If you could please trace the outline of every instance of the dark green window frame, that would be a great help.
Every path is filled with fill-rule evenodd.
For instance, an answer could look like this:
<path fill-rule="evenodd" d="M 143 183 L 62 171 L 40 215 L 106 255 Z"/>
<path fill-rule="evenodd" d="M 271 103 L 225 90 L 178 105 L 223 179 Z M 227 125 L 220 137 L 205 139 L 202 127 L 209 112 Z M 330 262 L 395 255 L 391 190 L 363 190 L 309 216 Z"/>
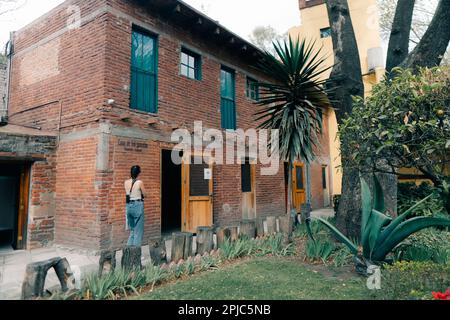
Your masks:
<path fill-rule="evenodd" d="M 133 109 L 150 113 L 157 113 L 158 89 L 158 40 L 157 36 L 142 29 L 134 26 L 132 31 L 131 66 L 130 102 L 130 107 Z"/>
<path fill-rule="evenodd" d="M 258 81 L 250 77 L 247 77 L 246 86 L 246 97 L 254 101 L 259 101 L 259 88 Z"/>
<path fill-rule="evenodd" d="M 191 79 L 197 80 L 201 80 L 202 76 L 201 68 L 202 64 L 200 55 L 186 48 L 182 48 L 181 51 L 180 70 L 180 74 Z"/>
<path fill-rule="evenodd" d="M 331 28 L 329 27 L 324 28 L 320 29 L 320 34 L 321 38 L 326 38 L 331 37 Z"/>
<path fill-rule="evenodd" d="M 235 130 L 237 129 L 236 111 L 235 82 L 235 70 L 222 66 L 221 71 L 221 125 L 222 129 Z"/>

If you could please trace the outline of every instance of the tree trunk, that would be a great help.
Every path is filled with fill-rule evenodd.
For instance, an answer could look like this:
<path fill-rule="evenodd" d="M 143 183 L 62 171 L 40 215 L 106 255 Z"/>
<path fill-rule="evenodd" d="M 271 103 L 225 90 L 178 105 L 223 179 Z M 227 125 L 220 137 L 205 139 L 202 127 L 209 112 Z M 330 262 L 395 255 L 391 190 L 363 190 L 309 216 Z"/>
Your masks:
<path fill-rule="evenodd" d="M 192 255 L 193 233 L 177 232 L 172 234 L 172 242 L 171 257 L 171 261 L 176 263 L 181 259 L 185 260 Z"/>
<path fill-rule="evenodd" d="M 229 228 L 231 235 L 231 241 L 235 241 L 238 240 L 239 235 L 238 232 L 238 226 L 230 226 Z"/>
<path fill-rule="evenodd" d="M 415 0 L 399 0 L 397 4 L 396 11 L 390 36 L 387 56 L 386 69 L 387 72 L 391 72 L 391 70 L 399 65 L 407 58 L 409 51 L 410 36 L 414 9 L 415 4 Z"/>
<path fill-rule="evenodd" d="M 417 69 L 419 67 L 429 67 L 438 66 L 442 60 L 450 41 L 450 0 L 440 0 L 433 18 L 427 30 L 417 46 L 400 65 L 401 67 Z"/>
<path fill-rule="evenodd" d="M 49 269 L 54 268 L 61 285 L 62 291 L 67 291 L 68 287 L 68 280 L 72 275 L 69 264 L 65 258 L 63 259 L 57 257 L 44 261 L 32 263 L 27 265 L 24 280 L 22 286 L 22 300 L 26 300 L 38 297 L 44 297 L 45 280 Z"/>
<path fill-rule="evenodd" d="M 361 189 L 359 171 L 355 169 L 343 166 L 342 193 L 339 205 L 338 213 L 336 217 L 336 226 L 340 231 L 349 237 L 359 239 L 360 237 L 361 215 Z"/>
<path fill-rule="evenodd" d="M 141 247 L 137 246 L 127 246 L 123 249 L 123 253 L 121 261 L 121 265 L 122 269 L 130 271 L 131 270 L 140 269 L 138 270 L 142 269 L 141 259 L 142 255 L 142 252 Z"/>
<path fill-rule="evenodd" d="M 349 11 L 347 0 L 327 0 L 326 4 L 331 28 L 333 44 L 335 55 L 335 63 L 327 86 L 332 88 L 331 99 L 333 106 L 336 110 L 337 121 L 339 126 L 347 115 L 352 113 L 352 96 L 364 97 L 364 88 L 359 53 L 357 44 Z M 359 172 L 347 168 L 343 162 L 343 175 L 342 196 L 339 207 L 337 217 L 337 224 L 346 235 L 355 236 L 359 237 L 360 217 L 360 210 L 361 206 L 360 197 L 360 189 Z M 346 158 L 345 154 L 342 158 Z"/>
<path fill-rule="evenodd" d="M 264 219 L 260 217 L 259 216 L 256 220 L 256 232 L 258 237 L 263 237 L 264 235 Z"/>
<path fill-rule="evenodd" d="M 230 228 L 226 227 L 220 227 L 216 229 L 217 248 L 221 248 L 227 239 L 231 240 L 231 232 Z"/>
<path fill-rule="evenodd" d="M 284 243 L 287 244 L 292 242 L 293 224 L 293 220 L 291 216 L 281 216 L 283 217 L 279 217 L 279 222 L 280 232 L 283 234 L 284 238 Z"/>
<path fill-rule="evenodd" d="M 251 239 L 255 238 L 256 230 L 256 224 L 254 220 L 243 220 L 240 224 L 240 235 L 244 236 L 250 239 Z"/>
<path fill-rule="evenodd" d="M 267 230 L 267 234 L 270 235 L 271 235 L 277 232 L 276 223 L 276 217 L 272 216 L 270 216 L 266 218 Z"/>
<path fill-rule="evenodd" d="M 104 273 L 114 272 L 116 265 L 116 251 L 114 250 L 103 250 L 101 253 L 99 261 L 99 267 L 98 274 L 100 278 Z"/>
<path fill-rule="evenodd" d="M 203 255 L 203 254 L 207 252 L 211 252 L 214 248 L 214 240 L 213 242 L 214 229 L 211 227 L 198 227 L 197 230 L 197 235 L 196 239 L 197 245 L 197 254 Z"/>
<path fill-rule="evenodd" d="M 165 243 L 166 242 L 162 239 L 154 239 L 149 241 L 149 252 L 151 260 L 151 262 L 154 266 L 158 266 L 163 264 L 167 262 L 167 253 Z"/>
<path fill-rule="evenodd" d="M 292 176 L 293 166 L 291 160 L 288 165 L 288 184 L 287 193 L 288 191 L 287 200 L 288 200 L 287 203 L 286 214 L 289 215 L 291 214 L 291 211 L 293 207 L 293 199 L 292 188 Z"/>

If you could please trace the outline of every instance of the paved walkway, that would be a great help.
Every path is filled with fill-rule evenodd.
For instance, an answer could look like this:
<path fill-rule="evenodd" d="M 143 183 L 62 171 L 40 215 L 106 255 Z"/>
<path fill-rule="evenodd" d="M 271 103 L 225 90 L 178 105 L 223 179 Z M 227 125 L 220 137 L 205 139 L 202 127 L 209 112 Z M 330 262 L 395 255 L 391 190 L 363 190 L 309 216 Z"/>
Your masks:
<path fill-rule="evenodd" d="M 20 299 L 21 292 L 21 288 L 25 273 L 26 265 L 30 263 L 41 261 L 56 257 L 66 258 L 75 274 L 80 274 L 82 279 L 87 274 L 98 271 L 98 265 L 99 257 L 91 253 L 55 247 L 26 251 L 20 251 L 4 250 L 0 249 L 0 300 L 9 300 Z M 48 272 L 45 289 L 49 289 L 59 285 L 59 282 L 53 269 Z M 312 212 L 312 216 L 328 217 L 335 215 L 332 209 L 323 209 Z M 149 251 L 148 245 L 142 248 L 142 262 L 144 265 L 150 262 Z M 171 251 L 171 240 L 166 240 L 167 255 L 170 257 Z M 122 254 L 119 250 L 116 257 L 118 266 L 120 263 Z M 193 246 L 194 251 L 196 242 L 194 237 Z"/>

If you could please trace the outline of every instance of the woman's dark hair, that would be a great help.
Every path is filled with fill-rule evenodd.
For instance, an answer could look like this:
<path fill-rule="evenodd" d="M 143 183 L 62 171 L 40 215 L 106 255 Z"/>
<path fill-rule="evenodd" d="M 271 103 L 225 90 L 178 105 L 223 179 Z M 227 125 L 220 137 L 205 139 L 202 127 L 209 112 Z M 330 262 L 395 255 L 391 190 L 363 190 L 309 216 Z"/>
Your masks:
<path fill-rule="evenodd" d="M 131 175 L 132 179 L 136 179 L 139 175 L 141 173 L 141 169 L 140 166 L 136 166 L 138 165 L 131 167 Z"/>

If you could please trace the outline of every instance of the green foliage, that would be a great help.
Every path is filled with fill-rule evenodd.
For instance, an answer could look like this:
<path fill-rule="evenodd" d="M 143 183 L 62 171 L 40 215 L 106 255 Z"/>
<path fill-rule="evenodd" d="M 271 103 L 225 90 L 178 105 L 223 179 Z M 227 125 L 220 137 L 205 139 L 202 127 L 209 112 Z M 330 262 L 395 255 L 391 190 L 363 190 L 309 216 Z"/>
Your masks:
<path fill-rule="evenodd" d="M 342 196 L 340 195 L 333 195 L 333 206 L 335 214 L 337 214 L 338 209 L 339 207 L 340 201 Z"/>
<path fill-rule="evenodd" d="M 328 108 L 330 104 L 325 89 L 325 82 L 319 79 L 321 75 L 329 69 L 324 64 L 326 57 L 319 57 L 321 50 L 315 50 L 314 43 L 308 43 L 299 40 L 295 41 L 289 36 L 289 40 L 283 43 L 274 43 L 275 55 L 266 52 L 258 64 L 261 72 L 267 74 L 275 82 L 267 83 L 259 83 L 260 97 L 258 104 L 262 109 L 256 113 L 256 121 L 261 122 L 257 128 L 279 130 L 279 149 L 281 158 L 292 163 L 296 159 L 300 158 L 307 162 L 311 162 L 314 157 L 314 148 L 317 144 L 319 135 L 322 130 L 322 122 L 319 110 Z"/>
<path fill-rule="evenodd" d="M 220 249 L 221 249 L 221 253 L 222 257 L 226 260 L 232 260 L 243 257 L 244 255 L 248 254 L 249 250 L 254 247 L 253 246 L 250 240 L 243 238 L 239 238 L 239 239 L 235 241 L 231 241 L 231 240 L 227 238 L 224 242 Z M 252 253 L 251 251 L 250 254 Z"/>
<path fill-rule="evenodd" d="M 218 269 L 220 262 L 220 258 L 218 257 L 207 255 L 209 256 L 206 256 L 202 257 L 200 264 L 200 270 L 203 271 L 214 270 Z"/>
<path fill-rule="evenodd" d="M 313 240 L 309 239 L 306 244 L 305 253 L 306 253 L 306 257 L 313 261 L 316 260 L 320 259 L 321 260 L 325 263 L 331 256 L 331 255 L 335 249 L 335 245 L 330 241 L 325 239 L 319 239 L 315 241 Z"/>
<path fill-rule="evenodd" d="M 354 167 L 363 171 L 388 171 L 398 173 L 400 168 L 412 168 L 429 179 L 444 192 L 443 199 L 448 198 L 448 188 L 444 188 L 445 170 L 449 163 L 448 154 L 450 150 L 450 111 L 448 107 L 450 103 L 450 67 L 441 66 L 430 69 L 420 69 L 416 75 L 410 70 L 395 69 L 396 77 L 392 80 L 386 80 L 375 86 L 371 96 L 366 99 L 355 98 L 352 114 L 345 119 L 340 127 L 341 151 L 343 162 L 348 167 Z"/>
<path fill-rule="evenodd" d="M 264 256 L 268 255 L 281 256 L 288 256 L 294 254 L 294 247 L 290 244 L 284 245 L 284 235 L 279 233 L 268 237 L 260 239 L 256 239 L 240 238 L 235 241 L 231 241 L 227 238 L 221 248 L 221 254 L 223 259 L 227 260 L 231 260 L 247 256 Z"/>
<path fill-rule="evenodd" d="M 413 235 L 401 243 L 394 251 L 394 256 L 397 260 L 416 261 L 431 261 L 437 263 L 446 264 L 450 259 L 450 233 L 447 231 L 440 231 L 432 228 L 419 232 Z"/>
<path fill-rule="evenodd" d="M 335 250 L 331 256 L 331 258 L 335 267 L 340 267 L 345 266 L 351 264 L 353 256 L 353 253 L 345 246 L 340 246 Z"/>
<path fill-rule="evenodd" d="M 444 264 L 437 264 L 429 262 L 405 262 L 397 262 L 392 265 L 387 265 L 381 272 L 381 290 L 377 290 L 375 294 L 377 298 L 389 300 L 400 299 L 398 300 L 415 299 L 432 299 L 431 292 L 435 291 L 444 292 L 450 285 L 450 263 Z"/>
<path fill-rule="evenodd" d="M 369 187 L 365 180 L 361 177 L 362 199 L 361 240 L 363 257 L 368 260 L 377 261 L 384 261 L 387 255 L 391 252 L 404 240 L 413 234 L 423 229 L 431 227 L 450 227 L 450 219 L 446 218 L 426 217 L 415 217 L 407 219 L 415 209 L 432 196 L 430 196 L 424 199 L 409 209 L 404 212 L 395 219 L 393 219 L 384 214 L 384 198 L 382 189 L 376 177 L 374 175 L 374 198 Z M 343 244 L 345 244 L 354 255 L 358 255 L 358 247 L 331 224 L 325 220 L 318 218 L 317 220 L 324 224 Z"/>
<path fill-rule="evenodd" d="M 168 270 L 163 269 L 158 266 L 150 265 L 149 265 L 144 269 L 146 278 L 146 284 L 148 284 L 154 286 L 162 282 L 167 279 L 169 275 L 167 271 Z"/>
<path fill-rule="evenodd" d="M 127 295 L 129 291 L 137 292 L 135 285 L 140 285 L 145 278 L 140 270 L 134 271 L 128 271 L 116 270 L 115 272 L 111 272 L 100 277 L 96 273 L 94 274 L 88 275 L 84 281 L 82 289 L 82 296 L 95 300 L 116 299 L 116 295 L 121 294 Z"/>
<path fill-rule="evenodd" d="M 444 207 L 444 202 L 439 194 L 439 190 L 428 183 L 424 182 L 418 186 L 414 183 L 399 183 L 398 188 L 397 201 L 398 211 L 401 212 L 414 205 L 418 203 L 422 199 L 431 194 L 433 194 L 431 198 L 426 201 L 418 206 L 411 215 L 418 216 L 430 216 L 447 215 L 446 211 Z"/>
<path fill-rule="evenodd" d="M 0 53 L 0 64 L 6 64 L 7 60 L 6 56 Z"/>

